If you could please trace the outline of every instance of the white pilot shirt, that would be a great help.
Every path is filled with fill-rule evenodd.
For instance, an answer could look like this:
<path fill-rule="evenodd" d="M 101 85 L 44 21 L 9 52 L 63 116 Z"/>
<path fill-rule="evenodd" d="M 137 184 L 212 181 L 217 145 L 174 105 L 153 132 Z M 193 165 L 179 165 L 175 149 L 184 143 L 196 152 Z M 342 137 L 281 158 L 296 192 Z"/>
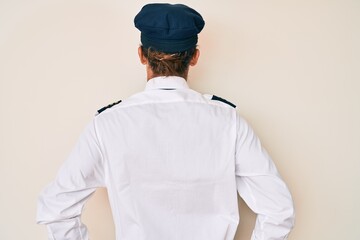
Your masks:
<path fill-rule="evenodd" d="M 293 203 L 289 190 L 279 174 L 273 162 L 261 145 L 260 141 L 246 121 L 237 113 L 235 108 L 221 99 L 212 99 L 212 95 L 203 95 L 189 88 L 184 78 L 173 77 L 157 77 L 149 80 L 144 91 L 136 94 L 97 115 L 86 127 L 70 155 L 59 171 L 55 180 L 43 190 L 38 200 L 37 223 L 47 225 L 49 240 L 89 240 L 87 228 L 80 219 L 84 203 L 98 187 L 107 187 L 116 233 L 116 240 L 233 240 L 239 223 L 237 192 L 257 215 L 256 223 L 251 240 L 285 240 L 294 224 L 294 212 Z"/>

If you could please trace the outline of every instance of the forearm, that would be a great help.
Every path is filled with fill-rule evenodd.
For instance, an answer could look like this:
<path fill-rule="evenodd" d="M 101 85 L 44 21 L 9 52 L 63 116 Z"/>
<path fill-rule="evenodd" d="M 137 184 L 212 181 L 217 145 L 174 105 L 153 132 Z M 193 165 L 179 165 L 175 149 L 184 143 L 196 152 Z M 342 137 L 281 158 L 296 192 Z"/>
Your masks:
<path fill-rule="evenodd" d="M 47 226 L 49 239 L 54 240 L 88 240 L 87 227 L 81 223 L 80 219 L 86 200 L 94 193 L 97 188 L 104 186 L 103 161 L 98 142 L 96 138 L 94 125 L 90 124 L 80 137 L 75 147 L 65 162 L 62 166 L 53 182 L 46 186 L 38 198 L 37 215 L 36 220 L 38 224 L 44 224 Z"/>
<path fill-rule="evenodd" d="M 294 224 L 295 215 L 293 201 L 290 192 L 280 177 L 275 175 L 271 176 L 263 176 L 241 177 L 237 179 L 238 190 L 241 196 L 252 210 L 257 214 L 256 222 L 252 237 L 252 240 L 283 240 L 287 238 Z"/>
<path fill-rule="evenodd" d="M 36 219 L 37 223 L 46 225 L 48 233 L 48 240 L 87 240 L 88 238 L 87 228 L 81 221 L 80 216 L 81 218 L 82 209 L 85 203 L 86 199 L 88 199 L 95 190 L 95 188 L 84 189 L 76 191 L 70 191 L 57 187 L 58 184 L 53 183 L 46 188 L 39 197 L 38 202 L 37 218 Z"/>
<path fill-rule="evenodd" d="M 88 240 L 88 232 L 86 226 L 81 222 L 80 217 L 77 217 L 69 219 L 60 221 L 55 221 L 50 223 L 46 223 L 46 225 L 48 233 L 48 239 L 51 240 Z"/>

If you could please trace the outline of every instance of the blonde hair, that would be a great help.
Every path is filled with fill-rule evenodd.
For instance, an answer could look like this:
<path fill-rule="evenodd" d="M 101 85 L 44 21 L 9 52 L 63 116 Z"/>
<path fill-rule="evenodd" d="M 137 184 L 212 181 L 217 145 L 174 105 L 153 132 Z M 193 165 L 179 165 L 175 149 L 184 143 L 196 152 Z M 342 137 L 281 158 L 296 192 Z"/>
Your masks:
<path fill-rule="evenodd" d="M 141 46 L 144 57 L 147 59 L 151 69 L 155 75 L 168 76 L 178 76 L 185 77 L 186 74 L 189 67 L 190 62 L 194 55 L 196 51 L 196 46 L 188 50 L 181 52 L 169 54 L 170 53 L 165 53 L 151 49 L 151 47 L 145 48 Z"/>

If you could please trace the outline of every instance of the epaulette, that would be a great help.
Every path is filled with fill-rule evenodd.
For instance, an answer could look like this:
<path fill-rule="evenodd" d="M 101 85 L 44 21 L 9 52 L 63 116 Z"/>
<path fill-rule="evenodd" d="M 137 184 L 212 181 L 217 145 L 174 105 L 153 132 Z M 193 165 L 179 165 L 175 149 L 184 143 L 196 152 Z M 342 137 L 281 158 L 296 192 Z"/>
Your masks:
<path fill-rule="evenodd" d="M 113 103 L 101 108 L 102 109 L 97 110 L 96 116 L 97 115 L 109 108 L 113 107 L 113 106 L 118 104 L 122 102 L 122 100 L 120 100 L 118 101 Z"/>
<path fill-rule="evenodd" d="M 234 108 L 236 108 L 236 105 L 222 98 L 215 95 L 213 95 L 211 99 L 211 100 L 215 100 L 220 101 L 229 105 L 233 107 Z"/>

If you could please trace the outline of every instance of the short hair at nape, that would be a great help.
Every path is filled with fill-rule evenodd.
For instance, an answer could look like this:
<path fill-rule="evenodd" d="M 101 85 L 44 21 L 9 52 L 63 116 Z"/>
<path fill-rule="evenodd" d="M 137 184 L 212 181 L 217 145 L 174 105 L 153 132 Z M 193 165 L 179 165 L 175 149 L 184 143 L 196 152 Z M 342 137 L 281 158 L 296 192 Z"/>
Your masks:
<path fill-rule="evenodd" d="M 148 61 L 149 65 L 151 69 L 155 75 L 168 76 L 178 76 L 185 77 L 186 74 L 189 67 L 190 62 L 194 55 L 196 51 L 196 46 L 188 50 L 182 52 L 174 53 L 166 53 L 154 50 L 151 47 L 147 48 L 141 46 L 143 54 Z"/>

